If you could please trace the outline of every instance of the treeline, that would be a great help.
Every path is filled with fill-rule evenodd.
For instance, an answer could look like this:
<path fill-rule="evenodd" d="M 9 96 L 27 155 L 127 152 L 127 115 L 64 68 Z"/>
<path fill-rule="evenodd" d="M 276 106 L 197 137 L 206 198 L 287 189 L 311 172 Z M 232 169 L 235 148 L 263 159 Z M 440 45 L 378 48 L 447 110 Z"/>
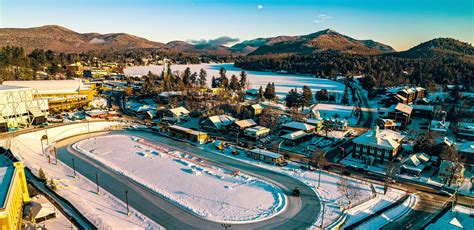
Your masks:
<path fill-rule="evenodd" d="M 374 86 L 391 86 L 401 84 L 414 84 L 429 88 L 438 85 L 455 84 L 472 85 L 474 70 L 474 64 L 466 62 L 458 58 L 452 57 L 443 57 L 435 59 L 411 59 L 387 56 L 350 54 L 333 51 L 322 52 L 305 55 L 276 55 L 254 56 L 240 57 L 235 62 L 235 66 L 248 70 L 279 71 L 286 71 L 290 73 L 309 74 L 321 77 L 329 78 L 333 78 L 339 75 L 350 76 L 354 76 L 363 75 L 372 78 Z"/>

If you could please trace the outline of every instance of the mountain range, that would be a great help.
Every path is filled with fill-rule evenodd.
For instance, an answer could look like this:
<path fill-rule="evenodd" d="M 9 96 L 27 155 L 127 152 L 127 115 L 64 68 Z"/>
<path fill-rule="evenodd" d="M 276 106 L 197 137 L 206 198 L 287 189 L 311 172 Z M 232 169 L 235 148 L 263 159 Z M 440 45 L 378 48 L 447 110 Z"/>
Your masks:
<path fill-rule="evenodd" d="M 0 28 L 0 47 L 8 45 L 23 47 L 27 53 L 35 49 L 51 50 L 57 52 L 84 52 L 93 51 L 126 50 L 145 48 L 165 49 L 202 55 L 218 55 L 222 56 L 235 55 L 248 55 L 305 54 L 330 50 L 335 50 L 340 52 L 367 55 L 390 55 L 408 58 L 431 58 L 443 55 L 467 56 L 471 59 L 474 54 L 473 45 L 449 38 L 440 38 L 431 40 L 414 47 L 406 51 L 398 52 L 388 45 L 371 40 L 358 40 L 329 29 L 306 35 L 296 36 L 280 36 L 247 40 L 229 47 L 221 45 L 199 44 L 193 44 L 183 41 L 173 41 L 166 44 L 152 41 L 136 36 L 124 33 L 111 33 L 107 34 L 91 33 L 79 33 L 57 25 L 48 25 L 43 27 L 25 28 Z"/>

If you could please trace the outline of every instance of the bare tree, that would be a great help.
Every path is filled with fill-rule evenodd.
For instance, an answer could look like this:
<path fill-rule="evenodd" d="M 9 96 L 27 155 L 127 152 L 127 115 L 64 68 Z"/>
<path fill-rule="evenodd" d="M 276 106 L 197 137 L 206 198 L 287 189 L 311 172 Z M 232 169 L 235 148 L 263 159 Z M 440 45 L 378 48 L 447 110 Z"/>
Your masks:
<path fill-rule="evenodd" d="M 447 180 L 444 181 L 445 185 L 447 182 L 450 187 L 454 178 L 461 178 L 465 175 L 461 175 L 460 171 L 462 171 L 463 164 L 463 160 L 459 154 L 458 153 L 454 145 L 450 145 L 452 146 L 443 146 L 441 150 L 441 159 L 452 162 L 452 164 L 450 167 L 446 167 L 446 172 L 448 173 Z"/>
<path fill-rule="evenodd" d="M 384 195 L 386 194 L 390 185 L 394 180 L 395 176 L 399 173 L 400 169 L 400 164 L 396 164 L 395 162 L 391 161 L 389 161 L 385 169 L 384 186 Z"/>
<path fill-rule="evenodd" d="M 359 196 L 361 191 L 359 187 L 358 187 L 352 183 L 346 178 L 345 177 L 341 177 L 339 181 L 337 183 L 337 187 L 341 192 L 347 199 L 349 203 L 350 204 L 351 204 L 353 200 Z"/>
<path fill-rule="evenodd" d="M 325 157 L 325 152 L 321 150 L 318 149 L 312 153 L 312 163 L 318 166 L 318 170 L 319 174 L 318 179 L 318 187 L 320 187 L 320 184 L 322 167 L 324 167 L 327 163 L 328 162 L 326 158 Z"/>

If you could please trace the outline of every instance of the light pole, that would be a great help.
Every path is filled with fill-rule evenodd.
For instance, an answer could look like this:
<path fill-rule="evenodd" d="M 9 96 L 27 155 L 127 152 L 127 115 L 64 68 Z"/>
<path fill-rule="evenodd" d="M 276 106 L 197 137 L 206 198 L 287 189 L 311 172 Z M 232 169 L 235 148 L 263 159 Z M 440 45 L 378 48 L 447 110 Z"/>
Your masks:
<path fill-rule="evenodd" d="M 125 190 L 126 201 L 127 215 L 130 216 L 129 208 L 128 199 L 128 190 Z"/>
<path fill-rule="evenodd" d="M 99 195 L 100 194 L 99 187 L 98 173 L 96 171 L 95 174 L 96 182 L 97 192 L 95 192 Z"/>
<path fill-rule="evenodd" d="M 223 226 L 225 230 L 226 230 L 231 227 L 231 224 L 221 224 L 222 228 Z"/>
<path fill-rule="evenodd" d="M 73 159 L 72 157 L 72 163 L 74 175 L 74 179 L 76 176 L 75 162 L 75 161 L 74 157 Z"/>
<path fill-rule="evenodd" d="M 323 228 L 324 220 L 325 208 L 325 204 L 323 201 L 322 206 L 322 217 L 321 221 L 320 228 Z"/>

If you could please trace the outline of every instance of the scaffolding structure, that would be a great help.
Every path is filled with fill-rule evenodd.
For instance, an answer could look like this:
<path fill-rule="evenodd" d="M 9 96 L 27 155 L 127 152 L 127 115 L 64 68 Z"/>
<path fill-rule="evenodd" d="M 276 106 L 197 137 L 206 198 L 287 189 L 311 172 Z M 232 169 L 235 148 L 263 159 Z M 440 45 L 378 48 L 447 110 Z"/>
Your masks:
<path fill-rule="evenodd" d="M 37 91 L 27 87 L 9 86 L 0 85 L 0 114 L 4 121 L 6 121 L 8 128 L 13 128 L 26 127 L 34 124 L 43 123 L 45 120 L 48 113 L 48 101 L 40 96 Z"/>

